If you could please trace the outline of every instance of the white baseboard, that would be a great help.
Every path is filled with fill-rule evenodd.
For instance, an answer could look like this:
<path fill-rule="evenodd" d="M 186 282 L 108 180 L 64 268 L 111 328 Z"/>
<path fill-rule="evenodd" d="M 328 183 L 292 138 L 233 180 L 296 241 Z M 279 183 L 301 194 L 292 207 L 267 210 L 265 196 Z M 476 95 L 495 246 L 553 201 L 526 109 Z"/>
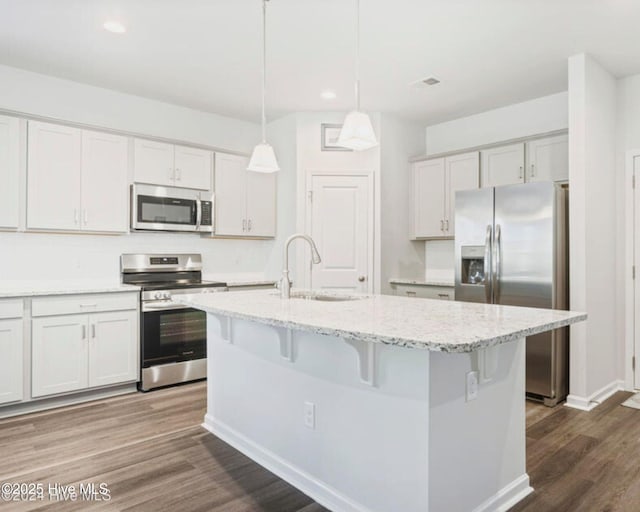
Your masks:
<path fill-rule="evenodd" d="M 253 442 L 238 432 L 218 421 L 207 413 L 202 426 L 207 430 L 251 459 L 298 489 L 323 506 L 334 512 L 373 512 L 362 505 L 351 500 L 326 484 Z"/>
<path fill-rule="evenodd" d="M 494 495 L 473 510 L 473 512 L 506 512 L 517 503 L 533 492 L 533 488 L 529 484 L 529 477 L 526 473 L 521 476 L 503 488 Z"/>
<path fill-rule="evenodd" d="M 623 380 L 615 380 L 593 393 L 587 397 L 583 397 L 572 394 L 568 395 L 565 406 L 585 411 L 590 411 L 599 405 L 604 401 L 610 397 L 616 392 L 625 389 L 624 382 Z"/>

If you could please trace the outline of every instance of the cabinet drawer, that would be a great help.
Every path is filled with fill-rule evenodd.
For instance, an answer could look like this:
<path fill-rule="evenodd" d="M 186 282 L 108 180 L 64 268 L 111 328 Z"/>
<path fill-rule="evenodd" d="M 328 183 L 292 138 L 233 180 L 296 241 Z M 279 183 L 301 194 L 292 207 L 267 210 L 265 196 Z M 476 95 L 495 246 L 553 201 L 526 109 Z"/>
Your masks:
<path fill-rule="evenodd" d="M 0 301 L 0 319 L 4 319 L 21 318 L 23 315 L 23 302 L 20 298 L 20 300 L 8 300 Z"/>
<path fill-rule="evenodd" d="M 396 289 L 396 295 L 400 296 L 420 298 L 426 298 L 444 300 L 454 300 L 454 288 L 452 287 L 421 285 L 403 285 L 399 284 L 395 285 Z"/>
<path fill-rule="evenodd" d="M 32 317 L 59 315 L 85 313 L 90 313 L 102 311 L 108 311 L 136 309 L 138 304 L 138 293 L 124 292 L 126 293 L 114 293 L 58 296 L 54 297 L 41 297 L 32 299 Z"/>

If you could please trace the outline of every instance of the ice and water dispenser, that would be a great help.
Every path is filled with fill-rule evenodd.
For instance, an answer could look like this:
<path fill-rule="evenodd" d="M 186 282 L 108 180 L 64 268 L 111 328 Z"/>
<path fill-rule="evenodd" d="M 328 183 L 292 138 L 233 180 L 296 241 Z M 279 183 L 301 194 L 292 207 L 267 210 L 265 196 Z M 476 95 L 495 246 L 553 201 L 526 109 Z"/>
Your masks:
<path fill-rule="evenodd" d="M 485 246 L 461 246 L 461 283 L 471 285 L 484 285 L 485 281 Z"/>

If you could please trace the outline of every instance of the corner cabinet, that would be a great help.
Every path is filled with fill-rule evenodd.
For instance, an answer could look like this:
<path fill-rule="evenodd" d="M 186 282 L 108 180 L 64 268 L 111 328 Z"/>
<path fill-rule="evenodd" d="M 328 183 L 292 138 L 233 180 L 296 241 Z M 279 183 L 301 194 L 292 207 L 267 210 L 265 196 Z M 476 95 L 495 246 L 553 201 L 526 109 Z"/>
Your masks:
<path fill-rule="evenodd" d="M 138 293 L 126 293 L 79 295 L 33 298 L 32 306 L 32 397 L 36 398 L 97 387 L 137 381 L 139 372 L 138 328 Z"/>
<path fill-rule="evenodd" d="M 482 187 L 489 187 L 529 182 L 550 181 L 568 181 L 568 135 L 563 135 L 535 139 L 525 142 L 486 149 L 481 152 L 482 166 Z"/>
<path fill-rule="evenodd" d="M 213 152 L 206 150 L 143 139 L 134 139 L 134 181 L 140 183 L 205 190 L 211 190 L 211 177 Z"/>
<path fill-rule="evenodd" d="M 479 152 L 472 152 L 449 157 L 417 162 L 413 165 L 413 239 L 423 239 L 453 237 L 455 233 L 454 219 L 455 213 L 455 191 L 478 188 L 479 184 Z"/>
<path fill-rule="evenodd" d="M 45 230 L 112 232 L 122 233 L 128 230 L 127 217 L 128 191 L 127 184 L 128 141 L 126 137 L 60 125 L 30 121 L 28 129 L 27 229 Z"/>
<path fill-rule="evenodd" d="M 0 188 L 0 228 L 14 229 L 18 228 L 19 216 L 19 176 L 20 172 L 19 163 L 19 138 L 20 124 L 19 119 L 5 116 L 0 116 L 0 182 L 2 185 Z"/>
<path fill-rule="evenodd" d="M 240 156 L 216 152 L 215 157 L 214 184 L 215 196 L 215 221 L 214 236 L 230 237 L 269 238 L 276 237 L 276 193 L 277 177 L 276 173 L 259 173 L 247 171 L 248 158 Z"/>
<path fill-rule="evenodd" d="M 0 405 L 23 400 L 23 369 L 24 365 L 23 312 L 23 301 L 18 299 L 0 301 L 0 355 Z"/>

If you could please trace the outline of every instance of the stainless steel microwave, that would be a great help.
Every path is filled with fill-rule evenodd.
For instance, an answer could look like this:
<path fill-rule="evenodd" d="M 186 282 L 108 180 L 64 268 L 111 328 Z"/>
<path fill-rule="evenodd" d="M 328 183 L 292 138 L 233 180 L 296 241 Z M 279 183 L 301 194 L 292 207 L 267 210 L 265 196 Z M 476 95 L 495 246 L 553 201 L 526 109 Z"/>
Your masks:
<path fill-rule="evenodd" d="M 192 232 L 213 232 L 213 196 L 206 192 L 195 190 L 140 184 L 132 184 L 131 189 L 131 230 L 138 230 Z"/>

